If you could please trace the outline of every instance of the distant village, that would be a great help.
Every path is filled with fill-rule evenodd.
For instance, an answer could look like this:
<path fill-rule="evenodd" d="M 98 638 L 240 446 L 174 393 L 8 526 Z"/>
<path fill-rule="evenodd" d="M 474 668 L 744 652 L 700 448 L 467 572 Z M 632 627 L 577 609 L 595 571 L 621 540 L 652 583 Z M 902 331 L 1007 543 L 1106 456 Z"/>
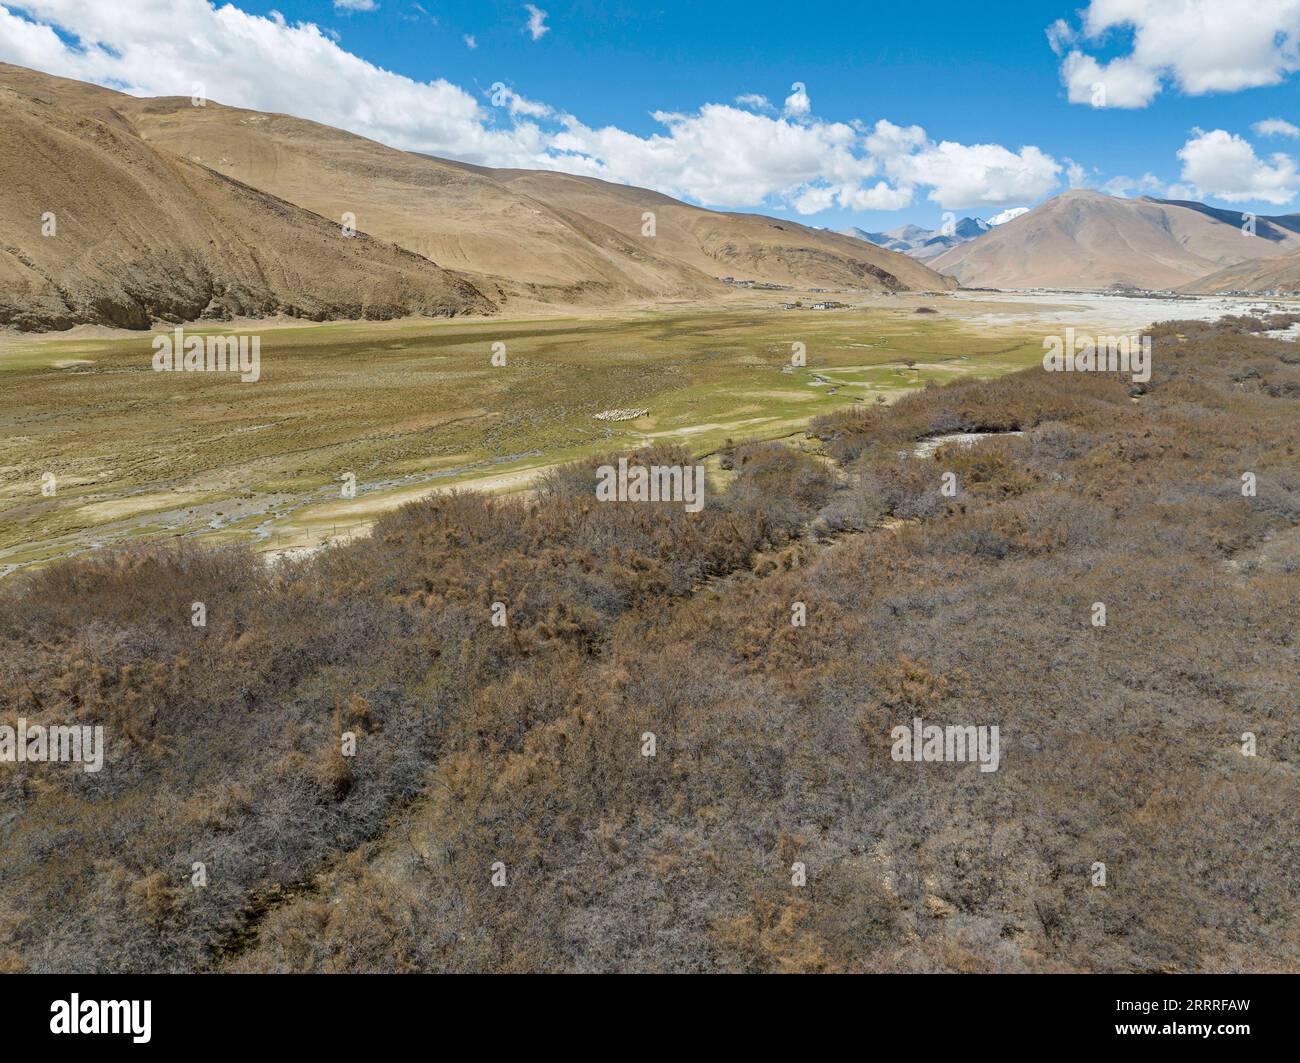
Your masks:
<path fill-rule="evenodd" d="M 725 276 L 715 279 L 734 287 L 756 290 L 793 291 L 793 286 Z M 782 308 L 786 310 L 808 309 L 815 310 L 848 309 L 850 304 L 833 300 L 823 300 L 805 305 L 802 301 L 788 302 L 782 304 Z M 822 288 L 812 288 L 808 290 L 813 294 L 824 294 L 829 290 Z"/>
<path fill-rule="evenodd" d="M 824 300 L 804 305 L 801 301 L 793 302 L 787 302 L 782 304 L 782 309 L 787 310 L 796 310 L 801 309 L 820 310 L 847 309 L 850 305 L 843 302 L 832 300 Z"/>
<path fill-rule="evenodd" d="M 794 290 L 792 286 L 746 279 L 740 279 L 729 276 L 715 278 L 723 283 L 736 287 L 759 290 L 766 290 L 787 291 Z"/>

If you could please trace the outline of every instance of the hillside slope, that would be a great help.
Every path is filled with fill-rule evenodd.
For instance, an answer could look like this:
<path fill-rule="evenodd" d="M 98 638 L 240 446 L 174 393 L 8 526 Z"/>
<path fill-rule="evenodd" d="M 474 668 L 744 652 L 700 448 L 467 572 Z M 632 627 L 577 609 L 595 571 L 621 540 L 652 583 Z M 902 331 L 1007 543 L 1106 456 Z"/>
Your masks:
<path fill-rule="evenodd" d="M 75 104 L 71 109 L 10 89 L 0 82 L 0 325 L 39 331 L 86 323 L 146 329 L 154 320 L 175 321 L 283 314 L 308 318 L 386 318 L 411 314 L 443 315 L 492 312 L 494 305 L 474 284 L 422 258 L 361 233 L 348 239 L 337 224 L 143 142 L 119 114 Z"/>
<path fill-rule="evenodd" d="M 929 263 L 934 269 L 956 276 L 964 285 L 1008 288 L 1047 287 L 1103 288 L 1118 284 L 1155 289 L 1176 287 L 1243 260 L 1283 255 L 1300 249 L 1300 236 L 1291 226 L 1292 218 L 1259 218 L 1254 237 L 1242 232 L 1242 215 L 1185 202 L 1118 198 L 1087 190 L 1074 190 L 1057 197 L 971 241 L 954 248 Z"/>
<path fill-rule="evenodd" d="M 361 312 L 482 310 L 517 299 L 572 306 L 614 306 L 663 300 L 710 300 L 727 292 L 722 276 L 793 286 L 887 291 L 948 289 L 955 284 L 910 258 L 845 236 L 759 215 L 707 211 L 648 190 L 545 171 L 494 170 L 398 150 L 316 122 L 177 98 L 144 99 L 0 63 L 0 89 L 40 113 L 105 131 L 26 157 L 42 161 L 11 184 L 31 190 L 50 186 L 42 165 L 84 171 L 76 155 L 110 135 L 159 173 L 185 174 L 191 197 L 213 201 L 197 208 L 178 188 L 135 188 L 91 159 L 94 181 L 77 186 L 93 201 L 107 206 L 94 242 L 105 254 L 116 255 L 116 280 L 86 290 L 112 289 L 110 323 L 187 315 L 208 305 L 190 283 L 183 298 L 152 293 L 159 283 L 140 248 L 114 246 L 122 231 L 183 232 L 201 248 L 212 238 L 201 226 L 215 214 L 224 233 L 241 234 L 242 221 L 221 206 L 215 187 L 240 188 L 282 208 L 290 203 L 311 213 L 330 235 L 347 219 L 375 240 L 363 242 L 373 254 L 393 259 L 394 249 L 374 251 L 375 241 L 388 241 L 424 260 L 397 259 L 413 272 L 407 291 L 389 275 L 392 265 L 377 265 L 368 284 L 333 280 L 347 261 L 260 227 L 256 235 L 273 259 L 291 246 L 303 292 L 228 298 L 207 311 L 215 315 L 276 310 L 337 317 L 338 293 L 363 292 Z M 11 243 L 53 289 L 86 287 L 67 261 L 40 261 L 52 248 L 34 249 L 15 232 Z M 98 318 L 59 310 L 60 297 L 44 292 L 39 320 L 64 322 Z M 19 308 L 35 298 L 31 280 L 18 284 L 10 317 L 24 327 L 33 327 Z M 237 266 L 235 276 L 207 286 L 234 291 L 249 283 Z M 14 218 L 31 217 L 32 202 L 12 202 Z M 436 276 L 448 291 L 438 300 L 425 294 Z M 646 210 L 656 214 L 655 235 L 641 234 Z M 116 228 L 113 220 L 141 211 L 137 224 Z M 190 273 L 220 273 L 209 264 L 188 267 Z M 172 214 L 191 226 L 177 229 Z"/>
<path fill-rule="evenodd" d="M 723 290 L 711 277 L 654 252 L 644 241 L 628 238 L 614 229 L 512 190 L 469 167 L 418 154 L 400 151 L 343 131 L 301 119 L 230 108 L 213 103 L 194 109 L 186 99 L 126 100 L 120 108 L 147 141 L 332 219 L 352 212 L 363 229 L 447 267 L 467 272 L 485 287 L 499 286 L 502 293 L 555 302 L 602 305 L 655 297 L 702 298 Z"/>
<path fill-rule="evenodd" d="M 709 275 L 790 285 L 877 290 L 943 290 L 956 285 L 908 256 L 873 246 L 853 237 L 762 215 L 711 211 L 689 205 L 651 190 L 551 171 L 517 170 L 478 171 L 491 174 L 504 186 L 550 204 L 591 217 L 632 238 L 640 238 L 645 212 L 654 213 L 655 235 L 649 239 L 656 251 L 685 263 Z"/>
<path fill-rule="evenodd" d="M 1271 292 L 1300 295 L 1300 252 L 1277 258 L 1256 259 L 1234 265 L 1198 279 L 1178 290 L 1190 294 L 1220 294 L 1228 292 L 1266 293 Z"/>

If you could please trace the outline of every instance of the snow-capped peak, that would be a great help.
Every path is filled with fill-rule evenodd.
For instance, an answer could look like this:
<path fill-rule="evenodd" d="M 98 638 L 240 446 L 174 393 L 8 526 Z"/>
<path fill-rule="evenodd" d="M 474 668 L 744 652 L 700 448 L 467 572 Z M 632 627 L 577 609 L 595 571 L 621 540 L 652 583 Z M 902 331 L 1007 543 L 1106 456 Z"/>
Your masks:
<path fill-rule="evenodd" d="M 1020 207 L 1009 208 L 995 215 L 987 220 L 987 224 L 991 227 L 995 227 L 1003 224 L 1019 216 L 1028 212 L 1030 208 Z"/>

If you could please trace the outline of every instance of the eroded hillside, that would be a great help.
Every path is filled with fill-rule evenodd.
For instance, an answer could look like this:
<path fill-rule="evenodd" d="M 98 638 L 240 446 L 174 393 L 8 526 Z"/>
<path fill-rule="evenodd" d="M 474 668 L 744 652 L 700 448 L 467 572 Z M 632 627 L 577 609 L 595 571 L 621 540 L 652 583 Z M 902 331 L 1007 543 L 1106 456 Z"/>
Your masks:
<path fill-rule="evenodd" d="M 37 332 L 91 323 L 143 330 L 154 323 L 282 314 L 316 320 L 343 318 L 385 319 L 415 314 L 434 316 L 492 312 L 496 306 L 470 281 L 404 249 L 343 226 L 190 161 L 152 148 L 110 110 L 92 115 L 8 89 L 0 84 L 0 324 Z"/>

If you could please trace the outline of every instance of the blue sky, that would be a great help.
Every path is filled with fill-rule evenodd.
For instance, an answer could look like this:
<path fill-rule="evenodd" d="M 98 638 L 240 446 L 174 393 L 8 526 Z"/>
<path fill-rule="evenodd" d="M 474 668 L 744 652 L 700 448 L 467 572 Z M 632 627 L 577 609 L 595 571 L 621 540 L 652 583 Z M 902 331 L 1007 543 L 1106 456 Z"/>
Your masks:
<path fill-rule="evenodd" d="M 1273 0 L 1264 12 L 1224 0 L 1095 0 L 1090 4 L 1048 2 L 921 4 L 602 3 L 541 0 L 533 6 L 502 0 L 341 0 L 363 11 L 324 2 L 243 0 L 218 13 L 204 0 L 121 0 L 93 16 L 84 0 L 0 0 L 0 51 L 0 58 L 145 94 L 186 94 L 200 77 L 213 100 L 329 121 L 390 143 L 497 165 L 545 165 L 653 186 L 705 205 L 785 214 L 810 224 L 884 229 L 910 222 L 937 228 L 945 211 L 986 216 L 1010 206 L 1029 206 L 1074 184 L 1131 194 L 1182 195 L 1264 214 L 1298 211 L 1300 126 L 1300 0 Z M 167 30 L 154 25 L 160 10 L 171 12 Z"/>

